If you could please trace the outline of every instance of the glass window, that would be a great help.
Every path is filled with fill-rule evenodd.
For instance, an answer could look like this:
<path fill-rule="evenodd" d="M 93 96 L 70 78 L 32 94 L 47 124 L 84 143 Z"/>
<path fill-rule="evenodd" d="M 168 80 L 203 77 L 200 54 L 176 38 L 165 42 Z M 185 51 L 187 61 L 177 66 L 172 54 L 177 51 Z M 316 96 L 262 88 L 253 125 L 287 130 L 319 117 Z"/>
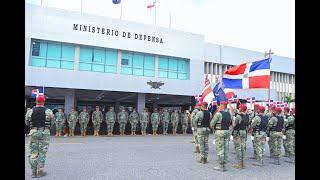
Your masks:
<path fill-rule="evenodd" d="M 32 44 L 32 56 L 39 56 L 40 54 L 40 42 L 36 41 L 33 41 Z"/>
<path fill-rule="evenodd" d="M 168 65 L 169 68 L 168 69 L 173 71 L 177 71 L 177 69 L 178 63 L 176 62 L 178 62 L 177 59 L 169 58 L 169 65 L 168 63 L 169 67 Z"/>
<path fill-rule="evenodd" d="M 104 72 L 104 65 L 92 64 L 92 71 L 99 72 Z"/>
<path fill-rule="evenodd" d="M 158 76 L 162 78 L 167 78 L 168 76 L 168 72 L 167 71 L 159 70 L 158 72 Z"/>
<path fill-rule="evenodd" d="M 133 67 L 136 68 L 140 68 L 142 69 L 144 65 L 144 56 L 141 54 L 133 54 Z"/>
<path fill-rule="evenodd" d="M 94 51 L 93 55 L 93 62 L 96 63 L 100 63 L 104 64 L 105 62 L 105 50 L 101 48 L 98 49 L 96 48 L 92 50 Z"/>
<path fill-rule="evenodd" d="M 84 71 L 91 71 L 91 64 L 89 63 L 79 63 L 79 70 Z"/>
<path fill-rule="evenodd" d="M 82 47 L 80 49 L 80 62 L 92 62 L 92 48 Z"/>
<path fill-rule="evenodd" d="M 189 60 L 185 59 L 177 58 L 173 58 L 159 57 L 158 72 L 158 77 L 163 78 L 176 79 L 180 79 L 184 80 L 189 79 Z M 204 63 L 205 67 L 206 67 L 207 63 Z"/>
<path fill-rule="evenodd" d="M 116 73 L 116 66 L 105 66 L 105 72 Z"/>
<path fill-rule="evenodd" d="M 168 78 L 173 79 L 177 79 L 177 74 L 179 73 L 175 72 L 168 72 Z"/>
<path fill-rule="evenodd" d="M 75 63 L 68 61 L 61 61 L 61 69 L 68 69 L 73 70 L 74 69 L 73 64 Z"/>
<path fill-rule="evenodd" d="M 74 61 L 75 50 L 75 46 L 71 45 L 63 44 L 62 47 L 62 55 L 61 59 L 64 60 L 70 61 Z"/>
<path fill-rule="evenodd" d="M 159 66 L 158 64 L 159 68 L 160 69 L 166 69 L 167 71 L 168 67 L 168 58 L 159 57 Z"/>
<path fill-rule="evenodd" d="M 60 62 L 62 61 L 58 60 L 49 60 L 48 58 L 46 66 L 49 67 L 56 68 L 60 68 Z"/>
<path fill-rule="evenodd" d="M 144 69 L 144 73 L 143 71 L 144 75 L 144 76 L 153 77 L 155 76 L 155 74 L 154 70 L 150 70 Z"/>
<path fill-rule="evenodd" d="M 46 63 L 46 59 L 44 58 L 36 57 L 32 57 L 31 60 L 31 66 L 41 67 L 45 67 Z"/>
<path fill-rule="evenodd" d="M 129 66 L 132 67 L 132 55 L 133 57 L 132 53 L 123 52 L 122 54 L 122 58 L 121 65 L 125 66 Z"/>
<path fill-rule="evenodd" d="M 146 55 L 144 58 L 144 69 L 149 69 L 152 70 L 150 69 L 154 70 L 155 66 L 155 60 L 154 56 L 152 56 Z"/>
<path fill-rule="evenodd" d="M 141 68 L 142 69 L 138 68 L 140 69 L 134 68 L 133 69 L 133 75 L 143 76 L 143 69 Z"/>
<path fill-rule="evenodd" d="M 125 67 L 121 67 L 121 73 L 124 74 L 132 74 L 132 69 L 130 66 L 129 68 Z"/>
<path fill-rule="evenodd" d="M 112 65 L 116 66 L 117 65 L 118 57 L 118 52 L 115 50 L 106 50 L 106 64 L 108 65 Z"/>
<path fill-rule="evenodd" d="M 61 43 L 49 42 L 48 43 L 47 58 L 50 59 L 54 59 L 58 60 L 59 59 L 60 61 L 61 57 Z M 49 64 L 48 62 L 47 65 Z"/>

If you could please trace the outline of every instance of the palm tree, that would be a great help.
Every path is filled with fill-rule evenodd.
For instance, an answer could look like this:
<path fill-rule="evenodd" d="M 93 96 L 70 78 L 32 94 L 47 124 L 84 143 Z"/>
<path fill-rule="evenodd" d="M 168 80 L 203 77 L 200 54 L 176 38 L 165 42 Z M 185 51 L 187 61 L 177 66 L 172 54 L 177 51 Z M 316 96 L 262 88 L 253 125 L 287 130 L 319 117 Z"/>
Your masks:
<path fill-rule="evenodd" d="M 285 102 L 289 104 L 291 102 L 293 102 L 293 100 L 292 96 L 285 96 Z"/>

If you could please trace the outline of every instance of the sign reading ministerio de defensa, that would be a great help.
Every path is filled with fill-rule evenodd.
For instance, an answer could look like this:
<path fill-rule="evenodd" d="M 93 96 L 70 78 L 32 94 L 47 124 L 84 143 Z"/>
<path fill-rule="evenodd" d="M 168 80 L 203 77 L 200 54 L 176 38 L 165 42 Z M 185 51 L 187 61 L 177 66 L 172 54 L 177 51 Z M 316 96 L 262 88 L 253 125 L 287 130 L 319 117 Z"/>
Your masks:
<path fill-rule="evenodd" d="M 95 26 L 86 25 L 80 24 L 73 24 L 73 30 L 76 31 L 81 31 L 85 32 L 98 34 L 110 36 L 114 36 L 123 38 L 139 40 L 146 41 L 153 43 L 158 43 L 163 44 L 163 40 L 161 37 L 157 37 L 152 35 L 148 35 L 139 33 L 128 32 L 124 31 L 120 31 L 116 29 L 112 29 Z"/>

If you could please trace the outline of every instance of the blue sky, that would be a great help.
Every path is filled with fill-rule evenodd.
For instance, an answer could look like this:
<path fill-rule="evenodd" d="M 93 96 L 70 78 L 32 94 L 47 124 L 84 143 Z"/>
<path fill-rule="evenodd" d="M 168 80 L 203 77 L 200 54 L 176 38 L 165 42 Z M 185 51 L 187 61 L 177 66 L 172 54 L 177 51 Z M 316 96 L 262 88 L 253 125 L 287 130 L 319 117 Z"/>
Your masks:
<path fill-rule="evenodd" d="M 209 42 L 263 52 L 271 48 L 275 55 L 285 56 L 295 58 L 295 5 L 293 0 L 157 0 L 156 3 L 156 25 L 169 28 L 170 16 L 171 13 L 171 28 L 179 30 L 201 34 L 205 35 L 205 40 Z M 145 7 L 154 0 L 121 0 L 122 4 L 122 19 L 147 24 L 154 24 L 155 9 L 150 10 Z M 82 5 L 83 13 L 93 14 L 115 18 L 120 18 L 120 10 L 121 5 L 114 5 L 111 0 L 82 0 Z M 53 7 L 75 11 L 80 11 L 81 7 L 81 0 L 42 0 L 42 6 Z M 40 4 L 41 0 L 26 0 L 27 3 Z"/>

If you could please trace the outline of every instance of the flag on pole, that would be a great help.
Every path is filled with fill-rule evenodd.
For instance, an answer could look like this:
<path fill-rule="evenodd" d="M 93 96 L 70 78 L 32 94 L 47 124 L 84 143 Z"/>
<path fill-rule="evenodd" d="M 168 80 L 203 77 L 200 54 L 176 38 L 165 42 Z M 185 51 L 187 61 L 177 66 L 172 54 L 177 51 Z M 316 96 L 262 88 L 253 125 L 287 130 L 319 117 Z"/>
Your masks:
<path fill-rule="evenodd" d="M 112 0 L 113 4 L 120 4 L 121 2 L 121 0 Z"/>
<path fill-rule="evenodd" d="M 203 102 L 207 102 L 209 105 L 214 97 L 211 85 L 207 75 L 206 74 L 205 81 L 205 86 L 203 90 L 201 95 L 202 99 L 201 103 Z"/>
<path fill-rule="evenodd" d="M 270 86 L 270 66 L 271 58 L 267 58 L 269 59 L 265 59 L 258 61 L 248 63 L 244 63 L 236 66 L 225 71 L 222 80 L 224 88 L 238 89 L 259 88 L 269 88 Z"/>
<path fill-rule="evenodd" d="M 32 88 L 32 92 L 31 96 L 34 98 L 38 97 L 40 95 L 44 95 L 44 87 L 41 88 L 33 89 Z"/>
<path fill-rule="evenodd" d="M 227 98 L 229 99 L 229 102 L 238 102 L 239 98 L 238 100 L 237 95 L 233 95 L 231 98 Z"/>
<path fill-rule="evenodd" d="M 220 105 L 220 102 L 223 101 L 228 101 L 228 97 L 227 99 L 225 92 L 224 94 L 223 86 L 222 88 L 221 82 L 218 82 L 213 89 L 213 93 L 218 105 Z"/>
<path fill-rule="evenodd" d="M 250 97 L 246 99 L 247 101 L 251 103 L 255 103 L 256 102 L 255 97 L 251 97 L 250 99 Z"/>
<path fill-rule="evenodd" d="M 156 3 L 155 1 L 151 4 L 147 5 L 147 8 L 150 9 L 154 7 L 155 7 Z"/>

